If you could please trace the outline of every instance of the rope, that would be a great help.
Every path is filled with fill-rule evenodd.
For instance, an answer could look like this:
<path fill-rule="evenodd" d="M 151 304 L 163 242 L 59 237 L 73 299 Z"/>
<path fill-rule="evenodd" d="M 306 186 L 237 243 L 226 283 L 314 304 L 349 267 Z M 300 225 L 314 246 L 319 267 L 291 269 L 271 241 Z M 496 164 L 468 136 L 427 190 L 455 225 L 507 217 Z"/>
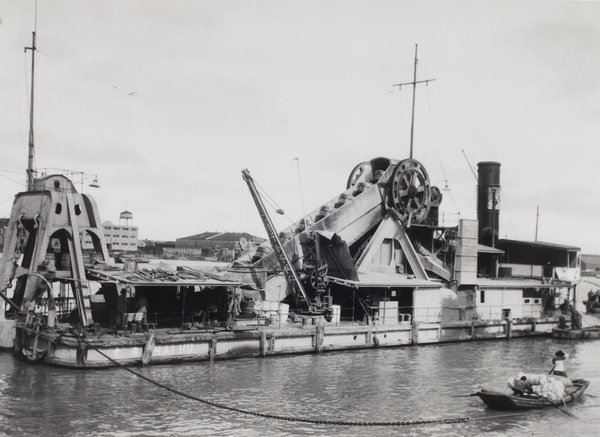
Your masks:
<path fill-rule="evenodd" d="M 351 426 L 356 427 L 373 427 L 378 426 L 383 427 L 410 426 L 432 424 L 447 424 L 464 423 L 470 421 L 469 417 L 464 417 L 441 419 L 406 421 L 380 422 L 331 420 L 305 418 L 264 413 L 247 410 L 227 405 L 217 402 L 197 397 L 173 388 L 156 381 L 143 375 L 120 363 L 110 357 L 90 344 L 85 338 L 79 337 L 80 341 L 84 343 L 117 366 L 138 377 L 149 383 L 185 398 L 206 404 L 213 407 L 252 416 L 284 421 L 307 423 L 321 425 Z"/>
<path fill-rule="evenodd" d="M 593 314 L 585 314 L 581 313 L 582 317 L 582 319 L 588 327 L 597 326 L 598 316 L 594 316 Z M 596 319 L 590 322 L 590 318 Z"/>

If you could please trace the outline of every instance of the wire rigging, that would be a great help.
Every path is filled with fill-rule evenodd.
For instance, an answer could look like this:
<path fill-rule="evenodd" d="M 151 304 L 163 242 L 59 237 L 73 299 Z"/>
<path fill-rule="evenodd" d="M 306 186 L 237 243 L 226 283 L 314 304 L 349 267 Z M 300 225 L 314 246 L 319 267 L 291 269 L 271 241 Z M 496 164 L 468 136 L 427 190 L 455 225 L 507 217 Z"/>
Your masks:
<path fill-rule="evenodd" d="M 284 211 L 257 182 L 254 179 L 254 182 L 258 189 L 260 190 L 262 198 L 276 211 Z"/>
<path fill-rule="evenodd" d="M 0 172 L 0 176 L 10 181 L 19 185 L 26 186 L 23 182 L 17 181 L 4 175 Z M 17 172 L 12 172 L 15 173 Z"/>
<path fill-rule="evenodd" d="M 301 174 L 300 169 L 299 158 L 295 158 L 292 160 L 295 160 L 297 165 L 298 178 L 299 182 L 299 187 L 301 200 L 302 214 L 303 220 L 306 225 L 306 217 L 304 201 L 302 185 Z"/>

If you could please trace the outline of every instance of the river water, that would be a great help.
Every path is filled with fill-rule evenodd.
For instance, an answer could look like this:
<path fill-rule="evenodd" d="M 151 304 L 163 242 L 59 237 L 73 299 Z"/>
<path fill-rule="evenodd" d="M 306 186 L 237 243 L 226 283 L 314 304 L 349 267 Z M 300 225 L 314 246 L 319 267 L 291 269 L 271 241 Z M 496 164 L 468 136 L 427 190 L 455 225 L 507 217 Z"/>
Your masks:
<path fill-rule="evenodd" d="M 417 436 L 449 436 L 566 435 L 591 436 L 600 433 L 600 340 L 572 341 L 547 338 L 529 338 L 444 344 L 303 355 L 141 367 L 132 369 L 164 387 L 157 386 L 121 368 L 79 371 L 16 361 L 9 352 L 0 352 L 0 435 L 13 436 L 238 436 L 393 436 L 401 434 Z M 482 388 L 508 390 L 505 383 L 519 372 L 544 373 L 550 369 L 552 356 L 559 348 L 568 352 L 567 370 L 571 378 L 586 378 L 592 382 L 583 398 L 564 412 L 555 408 L 526 412 L 502 412 L 488 409 L 478 397 L 466 396 Z M 167 388 L 198 398 L 236 408 L 265 414 L 322 420 L 362 422 L 408 422 L 468 418 L 466 423 L 367 427 L 311 424 L 257 417 L 215 407 L 177 394 Z M 579 301 L 584 299 L 589 289 L 600 289 L 600 278 L 583 281 Z M 599 320 L 586 314 L 584 324 L 597 324 Z"/>
<path fill-rule="evenodd" d="M 344 421 L 393 422 L 469 417 L 467 423 L 361 427 L 308 424 L 253 416 L 218 408 L 184 397 L 149 382 L 121 368 L 79 371 L 17 361 L 7 352 L 0 353 L 0 435 L 15 436 L 319 436 L 354 436 L 358 435 L 387 436 L 402 434 L 418 436 L 443 435 L 457 436 L 496 435 L 597 435 L 600 425 L 600 340 L 570 341 L 547 338 L 529 338 L 341 352 L 327 352 L 320 355 L 302 355 L 141 367 L 133 369 L 151 380 L 195 397 L 246 410 L 282 416 Z M 506 389 L 506 381 L 520 371 L 545 373 L 551 368 L 551 358 L 559 348 L 572 355 L 567 362 L 569 377 L 586 377 L 592 382 L 585 396 L 573 406 L 567 407 L 568 415 L 555 408 L 528 412 L 500 412 L 487 409 L 478 397 L 463 397 L 482 387 Z"/>

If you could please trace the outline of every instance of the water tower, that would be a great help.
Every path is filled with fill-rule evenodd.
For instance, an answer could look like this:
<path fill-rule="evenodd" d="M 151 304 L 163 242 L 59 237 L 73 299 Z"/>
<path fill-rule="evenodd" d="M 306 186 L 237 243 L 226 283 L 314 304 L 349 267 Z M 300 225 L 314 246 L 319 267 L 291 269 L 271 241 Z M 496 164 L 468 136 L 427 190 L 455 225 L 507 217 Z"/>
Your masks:
<path fill-rule="evenodd" d="M 120 220 L 119 224 L 122 226 L 129 226 L 132 224 L 133 214 L 127 210 L 120 213 Z"/>

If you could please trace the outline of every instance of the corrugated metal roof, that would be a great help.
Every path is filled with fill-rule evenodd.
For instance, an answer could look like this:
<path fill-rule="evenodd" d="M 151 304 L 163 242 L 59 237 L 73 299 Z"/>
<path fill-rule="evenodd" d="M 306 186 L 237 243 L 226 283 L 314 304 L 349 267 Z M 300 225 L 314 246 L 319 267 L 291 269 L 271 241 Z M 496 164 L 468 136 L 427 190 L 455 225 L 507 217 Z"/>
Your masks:
<path fill-rule="evenodd" d="M 497 242 L 498 246 L 504 243 L 514 245 L 520 245 L 532 247 L 546 248 L 562 250 L 573 251 L 581 251 L 581 248 L 574 246 L 570 246 L 552 243 L 536 241 L 526 241 L 506 239 L 499 239 Z"/>
<path fill-rule="evenodd" d="M 390 273 L 364 273 L 358 272 L 358 281 L 329 277 L 330 281 L 342 285 L 354 288 L 365 287 L 390 288 L 413 288 L 417 287 L 422 288 L 441 288 L 443 287 L 441 283 L 437 281 L 430 281 L 422 279 L 410 278 L 405 275 Z"/>
<path fill-rule="evenodd" d="M 477 251 L 480 253 L 489 253 L 504 254 L 504 251 L 500 249 L 480 244 L 478 244 L 477 247 Z"/>
<path fill-rule="evenodd" d="M 569 282 L 554 280 L 548 283 L 541 280 L 516 278 L 477 278 L 476 283 L 479 287 L 490 288 L 568 288 L 573 286 L 573 284 Z"/>
<path fill-rule="evenodd" d="M 237 286 L 242 285 L 242 282 L 234 281 L 218 277 L 216 275 L 183 266 L 173 270 L 163 269 L 159 267 L 151 269 L 146 268 L 131 272 L 127 271 L 115 266 L 106 265 L 100 268 L 87 268 L 86 271 L 88 278 L 104 282 L 112 282 L 126 284 L 137 286 L 190 286 L 196 285 L 203 286 Z"/>
<path fill-rule="evenodd" d="M 177 238 L 177 241 L 190 240 L 202 240 L 200 241 L 208 240 L 231 241 L 239 241 L 243 236 L 246 240 L 255 241 L 264 241 L 264 239 L 257 237 L 245 232 L 206 232 L 194 235 L 186 237 Z"/>

